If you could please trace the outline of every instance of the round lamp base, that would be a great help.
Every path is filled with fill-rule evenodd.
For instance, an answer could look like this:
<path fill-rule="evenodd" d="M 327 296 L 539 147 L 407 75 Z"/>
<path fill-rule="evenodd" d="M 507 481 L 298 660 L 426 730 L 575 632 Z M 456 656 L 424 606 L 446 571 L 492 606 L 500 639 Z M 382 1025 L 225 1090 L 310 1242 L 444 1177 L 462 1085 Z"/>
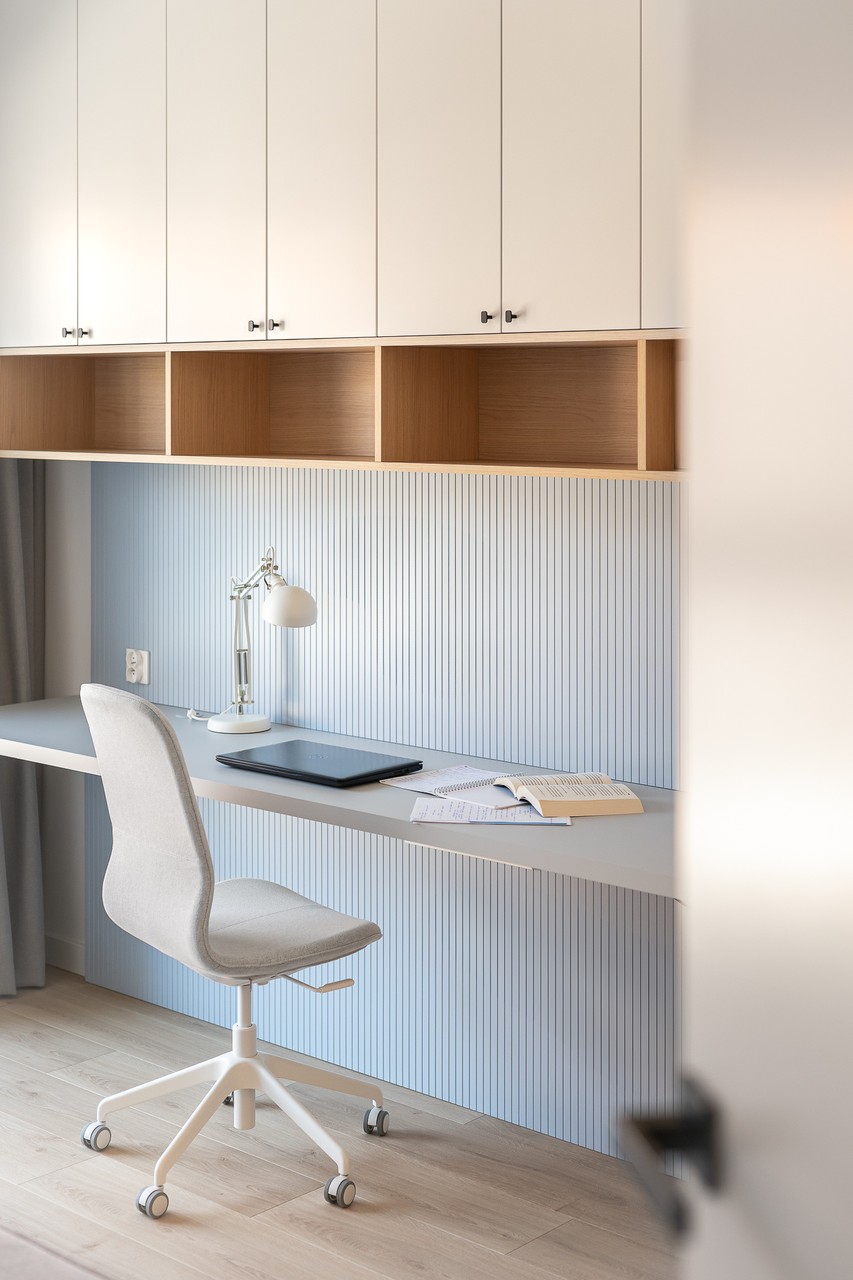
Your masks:
<path fill-rule="evenodd" d="M 258 714 L 238 714 L 234 712 L 225 712 L 210 718 L 207 722 L 208 729 L 213 732 L 227 734 L 257 733 L 269 730 L 271 726 L 270 717 Z"/>

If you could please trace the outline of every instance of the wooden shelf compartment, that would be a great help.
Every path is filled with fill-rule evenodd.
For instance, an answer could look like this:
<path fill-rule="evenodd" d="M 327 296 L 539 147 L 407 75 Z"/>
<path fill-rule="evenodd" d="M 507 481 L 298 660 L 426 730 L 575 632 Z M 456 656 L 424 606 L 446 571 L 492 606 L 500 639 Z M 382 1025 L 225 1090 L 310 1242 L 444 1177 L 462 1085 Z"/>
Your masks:
<path fill-rule="evenodd" d="M 146 354 L 7 356 L 0 358 L 0 450 L 24 453 L 111 453 L 141 455 L 164 455 L 166 451 L 166 355 L 162 352 Z"/>
<path fill-rule="evenodd" d="M 674 342 L 638 340 L 621 343 L 528 347 L 383 347 L 377 352 L 380 435 L 377 457 L 384 462 L 429 464 L 478 463 L 514 468 L 595 468 L 631 472 L 674 468 Z"/>
<path fill-rule="evenodd" d="M 176 457 L 227 457 L 373 461 L 375 456 L 375 375 L 374 348 L 321 351 L 306 350 L 263 352 L 245 351 L 171 352 L 171 454 Z"/>

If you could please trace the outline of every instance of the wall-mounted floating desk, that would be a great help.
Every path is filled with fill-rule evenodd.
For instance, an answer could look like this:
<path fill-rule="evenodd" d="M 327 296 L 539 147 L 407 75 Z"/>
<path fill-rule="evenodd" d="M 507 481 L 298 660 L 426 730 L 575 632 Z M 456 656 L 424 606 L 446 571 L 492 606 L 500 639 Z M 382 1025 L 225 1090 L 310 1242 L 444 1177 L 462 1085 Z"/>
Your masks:
<path fill-rule="evenodd" d="M 188 720 L 185 708 L 161 707 L 178 734 L 197 796 L 404 840 L 420 846 L 669 897 L 674 897 L 674 791 L 634 785 L 645 807 L 645 814 L 574 819 L 571 827 L 484 827 L 462 824 L 413 825 L 409 820 L 415 793 L 375 783 L 355 788 L 339 789 L 236 770 L 216 762 L 216 753 L 296 738 L 422 758 L 425 770 L 464 763 L 496 773 L 537 772 L 509 763 L 320 732 L 275 724 L 267 734 L 224 738 L 209 732 L 203 723 Z M 0 755 L 96 774 L 100 772 L 79 700 L 76 696 L 0 707 Z"/>

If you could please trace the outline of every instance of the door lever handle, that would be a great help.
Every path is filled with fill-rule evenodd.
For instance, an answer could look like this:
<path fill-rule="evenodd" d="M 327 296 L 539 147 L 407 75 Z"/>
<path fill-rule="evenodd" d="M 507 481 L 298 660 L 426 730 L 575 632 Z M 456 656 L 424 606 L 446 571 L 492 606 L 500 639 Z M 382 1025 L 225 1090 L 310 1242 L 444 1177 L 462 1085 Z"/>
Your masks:
<path fill-rule="evenodd" d="M 625 1116 L 619 1124 L 619 1141 L 647 1193 L 674 1234 L 683 1235 L 690 1226 L 688 1205 L 677 1180 L 664 1172 L 660 1158 L 668 1152 L 681 1152 L 697 1170 L 705 1186 L 717 1190 L 723 1183 L 719 1110 L 695 1081 L 684 1079 L 682 1083 L 682 1103 L 679 1110 L 671 1113 Z"/>

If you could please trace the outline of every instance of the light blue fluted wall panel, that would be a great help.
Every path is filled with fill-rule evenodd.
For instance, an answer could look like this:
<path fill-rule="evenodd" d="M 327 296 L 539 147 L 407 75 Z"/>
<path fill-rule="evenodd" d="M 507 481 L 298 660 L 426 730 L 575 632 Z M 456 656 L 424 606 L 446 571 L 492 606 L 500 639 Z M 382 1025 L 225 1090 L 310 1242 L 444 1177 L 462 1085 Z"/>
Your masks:
<path fill-rule="evenodd" d="M 151 649 L 152 699 L 218 710 L 230 690 L 227 580 L 252 568 L 269 541 L 275 544 L 285 576 L 313 591 L 321 608 L 318 627 L 294 634 L 256 626 L 256 682 L 262 704 L 277 719 L 357 735 L 499 757 L 548 768 L 602 769 L 630 781 L 674 785 L 676 756 L 679 488 L 663 483 L 360 472 L 97 464 L 93 469 L 93 678 L 122 687 L 125 646 Z M 356 991 L 320 1000 L 277 983 L 260 995 L 261 1034 L 276 1042 L 604 1151 L 614 1151 L 611 1116 L 629 1106 L 665 1104 L 672 1096 L 679 1058 L 672 902 L 653 896 L 456 857 L 399 842 L 206 802 L 202 807 L 220 875 L 265 874 L 326 902 L 380 921 L 384 942 L 346 964 L 359 981 Z M 230 995 L 119 933 L 99 910 L 99 887 L 109 846 L 109 828 L 98 782 L 89 782 L 87 975 L 93 980 L 227 1026 L 232 1019 Z"/>
<path fill-rule="evenodd" d="M 229 577 L 249 573 L 270 541 L 276 545 L 284 577 L 311 590 L 320 604 L 317 627 L 294 633 L 266 627 L 255 600 L 255 686 L 260 703 L 277 721 L 568 770 L 602 769 L 625 781 L 674 786 L 675 758 L 679 487 L 670 483 L 297 469 L 98 464 L 93 467 L 93 669 L 100 680 L 123 686 L 125 647 L 149 648 L 152 655 L 151 699 L 219 711 L 231 694 Z"/>

